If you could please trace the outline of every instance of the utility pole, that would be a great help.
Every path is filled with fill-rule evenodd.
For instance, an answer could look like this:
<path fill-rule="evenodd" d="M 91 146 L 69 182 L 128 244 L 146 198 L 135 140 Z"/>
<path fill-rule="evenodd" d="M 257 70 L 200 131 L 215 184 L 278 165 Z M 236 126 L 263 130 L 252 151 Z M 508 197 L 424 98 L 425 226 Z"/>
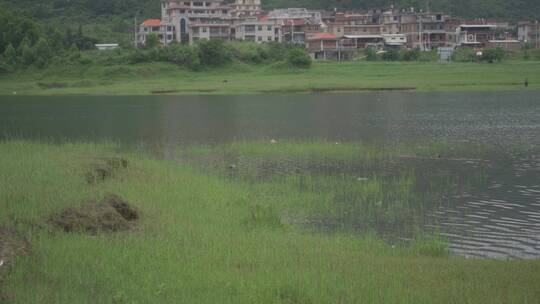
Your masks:
<path fill-rule="evenodd" d="M 535 25 L 536 33 L 536 47 L 537 49 L 540 48 L 540 25 L 537 19 L 535 23 L 536 27 Z"/>
<path fill-rule="evenodd" d="M 423 29 L 422 18 L 422 14 L 421 12 L 417 14 L 417 15 L 419 19 L 419 38 L 421 52 L 425 50 L 423 40 Z"/>
<path fill-rule="evenodd" d="M 135 17 L 134 20 L 134 47 L 137 48 L 138 46 L 137 37 L 138 39 L 137 34 L 138 34 L 137 31 L 137 17 Z"/>

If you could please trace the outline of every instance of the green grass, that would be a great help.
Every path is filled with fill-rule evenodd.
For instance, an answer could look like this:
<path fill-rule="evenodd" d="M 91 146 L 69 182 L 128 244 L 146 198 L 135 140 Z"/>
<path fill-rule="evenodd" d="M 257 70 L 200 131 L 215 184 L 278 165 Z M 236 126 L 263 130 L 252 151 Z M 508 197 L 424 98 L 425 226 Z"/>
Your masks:
<path fill-rule="evenodd" d="M 11 273 L 1 282 L 0 293 L 10 303 L 536 303 L 539 297 L 540 263 L 536 261 L 469 260 L 447 256 L 444 240 L 429 237 L 420 238 L 411 244 L 391 246 L 369 233 L 362 236 L 342 232 L 320 233 L 303 229 L 285 220 L 283 212 L 287 210 L 306 210 L 307 197 L 317 200 L 316 192 L 295 190 L 292 183 L 279 184 L 271 180 L 249 183 L 239 180 L 222 178 L 212 172 L 199 170 L 184 162 L 156 160 L 139 153 L 119 154 L 129 160 L 129 168 L 114 178 L 97 185 L 88 185 L 83 175 L 95 157 L 118 155 L 118 146 L 111 144 L 64 144 L 56 145 L 23 141 L 0 142 L 0 226 L 15 227 L 29 239 L 31 246 L 28 255 L 20 257 Z M 50 215 L 67 207 L 78 206 L 84 199 L 99 198 L 110 192 L 120 194 L 141 210 L 142 217 L 135 232 L 95 236 L 61 233 L 47 228 L 43 221 Z M 374 180 L 356 190 L 359 195 L 379 195 L 379 186 Z M 319 186 L 334 187 L 330 180 L 315 180 L 304 184 L 314 189 Z M 406 192 L 410 179 L 403 177 L 394 193 Z M 246 147 L 239 150 L 262 151 L 261 147 Z M 315 156 L 318 144 L 310 144 L 309 148 Z M 295 147 L 285 147 L 294 152 Z"/>
<path fill-rule="evenodd" d="M 57 65 L 44 70 L 30 69 L 0 76 L 0 95 L 52 95 L 75 94 L 106 95 L 148 95 L 159 92 L 170 94 L 247 94 L 262 93 L 395 90 L 437 91 L 536 90 L 540 89 L 540 61 L 507 61 L 499 64 L 459 63 L 446 64 L 413 62 L 360 62 L 316 62 L 310 70 L 285 69 L 274 66 L 236 64 L 217 69 L 195 72 L 174 65 L 163 63 L 106 66 L 98 65 Z M 527 90 L 522 83 L 527 77 L 530 84 Z"/>

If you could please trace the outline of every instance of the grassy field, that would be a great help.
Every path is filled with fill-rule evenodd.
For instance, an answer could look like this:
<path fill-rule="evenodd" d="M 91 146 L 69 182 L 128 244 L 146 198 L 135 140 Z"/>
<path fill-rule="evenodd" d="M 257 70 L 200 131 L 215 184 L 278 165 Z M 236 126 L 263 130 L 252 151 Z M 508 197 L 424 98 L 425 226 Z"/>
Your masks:
<path fill-rule="evenodd" d="M 0 268 L 0 302 L 13 303 L 359 303 L 536 303 L 540 297 L 540 261 L 522 261 L 468 260 L 447 255 L 444 243 L 435 238 L 419 238 L 411 243 L 392 246 L 369 233 L 361 236 L 344 232 L 324 233 L 301 228 L 285 219 L 288 212 L 307 210 L 311 202 L 317 202 L 317 181 L 303 181 L 305 188 L 295 188 L 292 181 L 287 187 L 270 179 L 249 182 L 241 179 L 229 179 L 207 170 L 201 170 L 183 161 L 156 160 L 141 153 L 122 153 L 114 144 L 50 144 L 21 141 L 0 142 L 0 226 L 14 229 L 27 238 L 29 246 L 8 271 Z M 90 235 L 82 233 L 66 233 L 51 226 L 47 219 L 68 207 L 76 207 L 88 199 L 99 199 L 107 193 L 115 193 L 126 199 L 140 211 L 140 219 L 131 231 Z M 184 156 L 238 153 L 248 157 L 296 155 L 303 151 L 317 158 L 322 154 L 345 160 L 362 153 L 369 154 L 360 161 L 369 162 L 397 155 L 378 154 L 370 147 L 316 143 L 305 145 L 284 144 L 282 148 L 258 143 L 235 145 L 218 150 L 208 147 L 179 150 Z M 97 158 L 121 155 L 130 165 L 101 183 L 89 184 L 85 176 Z M 355 189 L 358 194 L 380 195 L 381 191 L 377 180 Z M 406 179 L 390 192 L 406 196 L 411 180 Z"/>
<path fill-rule="evenodd" d="M 108 66 L 94 65 L 58 66 L 43 70 L 30 69 L 0 76 L 0 95 L 52 95 L 75 94 L 106 95 L 193 94 L 240 94 L 286 92 L 364 91 L 379 90 L 452 91 L 540 90 L 540 61 L 508 61 L 499 64 L 459 63 L 446 64 L 414 62 L 360 62 L 318 62 L 309 70 L 284 69 L 274 66 L 236 64 L 224 68 L 195 72 L 174 65 L 162 63 Z M 525 78 L 529 80 L 529 88 L 524 87 Z"/>

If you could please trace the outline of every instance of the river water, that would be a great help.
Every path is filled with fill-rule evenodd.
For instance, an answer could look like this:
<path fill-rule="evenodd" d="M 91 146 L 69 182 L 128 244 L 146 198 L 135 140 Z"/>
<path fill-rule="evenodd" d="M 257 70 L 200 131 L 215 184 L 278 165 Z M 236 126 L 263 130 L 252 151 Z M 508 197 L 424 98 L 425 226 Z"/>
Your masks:
<path fill-rule="evenodd" d="M 445 164 L 444 170 L 466 170 L 467 166 L 483 166 L 487 171 L 487 186 L 456 193 L 450 198 L 450 203 L 430 211 L 424 229 L 436 231 L 449 238 L 453 253 L 474 257 L 511 258 L 540 258 L 540 156 L 537 148 L 540 144 L 540 92 L 518 92 L 432 93 L 387 92 L 373 93 L 307 94 L 228 96 L 70 97 L 22 97 L 18 96 L 0 97 L 0 138 L 19 138 L 55 141 L 75 140 L 82 141 L 96 141 L 111 140 L 127 146 L 160 147 L 201 144 L 216 144 L 239 141 L 264 140 L 325 140 L 333 142 L 360 142 L 380 145 L 395 144 L 422 143 L 439 140 L 471 144 L 471 149 L 482 143 L 497 147 L 498 154 L 480 160 L 452 159 L 452 165 Z M 437 170 L 442 162 L 426 159 L 417 161 L 416 170 Z"/>

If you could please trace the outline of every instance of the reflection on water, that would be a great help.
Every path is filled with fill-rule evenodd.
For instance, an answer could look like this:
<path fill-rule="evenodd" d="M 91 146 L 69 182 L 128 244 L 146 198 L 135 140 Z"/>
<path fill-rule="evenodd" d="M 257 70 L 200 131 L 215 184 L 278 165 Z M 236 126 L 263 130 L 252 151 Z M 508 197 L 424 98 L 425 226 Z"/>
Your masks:
<path fill-rule="evenodd" d="M 418 193 L 425 192 L 432 179 L 448 179 L 452 196 L 442 197 L 438 208 L 427 210 L 423 222 L 427 231 L 438 231 L 449 238 L 453 252 L 469 256 L 484 256 L 500 258 L 531 258 L 540 257 L 540 156 L 536 150 L 515 152 L 515 146 L 536 148 L 540 143 L 540 94 L 533 92 L 486 93 L 411 93 L 396 92 L 356 94 L 306 94 L 238 96 L 126 97 L 0 97 L 0 138 L 22 137 L 31 139 L 100 141 L 113 140 L 128 146 L 142 146 L 167 158 L 177 158 L 175 145 L 209 144 L 270 139 L 307 141 L 312 139 L 342 142 L 362 142 L 385 146 L 426 143 L 443 139 L 456 143 L 485 143 L 497 148 L 497 153 L 480 159 L 454 157 L 398 158 L 378 166 L 367 166 L 362 162 L 313 159 L 255 159 L 242 155 L 226 158 L 189 160 L 207 166 L 211 164 L 216 169 L 226 169 L 232 165 L 236 176 L 248 176 L 258 181 L 269 176 L 349 176 L 362 179 L 373 175 L 390 177 L 402 172 L 414 172 Z M 477 173 L 486 177 L 482 184 L 464 182 Z"/>
<path fill-rule="evenodd" d="M 431 215 L 438 224 L 427 227 L 440 231 L 451 240 L 451 250 L 462 255 L 501 258 L 538 258 L 540 254 L 540 155 L 533 155 L 529 157 L 514 157 L 505 169 L 506 164 L 497 164 L 496 171 L 491 174 L 488 187 L 471 192 L 453 196 L 452 205 L 440 208 Z"/>
<path fill-rule="evenodd" d="M 108 139 L 129 143 L 160 144 L 209 143 L 276 138 L 281 139 L 327 139 L 331 141 L 364 141 L 387 142 L 439 138 L 449 138 L 458 140 L 487 141 L 500 144 L 517 143 L 537 144 L 540 124 L 539 94 L 534 92 L 490 93 L 395 93 L 338 94 L 304 94 L 237 96 L 190 96 L 172 97 L 160 96 L 138 97 L 0 97 L 0 136 L 19 135 L 32 138 L 94 140 Z"/>

